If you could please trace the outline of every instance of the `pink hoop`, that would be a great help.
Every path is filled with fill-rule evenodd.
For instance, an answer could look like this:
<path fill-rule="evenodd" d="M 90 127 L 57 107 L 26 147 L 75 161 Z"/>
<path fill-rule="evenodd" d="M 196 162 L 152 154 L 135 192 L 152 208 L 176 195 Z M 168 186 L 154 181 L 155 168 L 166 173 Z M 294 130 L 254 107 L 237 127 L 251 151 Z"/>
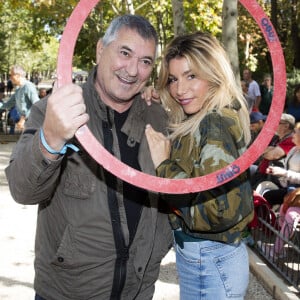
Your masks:
<path fill-rule="evenodd" d="M 123 180 L 145 189 L 153 191 L 174 194 L 197 192 L 213 188 L 225 183 L 231 180 L 247 169 L 260 155 L 267 146 L 276 131 L 284 105 L 286 89 L 286 83 L 285 62 L 281 46 L 276 33 L 270 21 L 258 3 L 254 0 L 240 0 L 240 3 L 246 8 L 256 21 L 262 32 L 269 48 L 272 60 L 274 79 L 274 92 L 272 104 L 269 115 L 261 132 L 255 141 L 246 152 L 231 164 L 224 168 L 205 176 L 187 179 L 167 179 L 157 177 L 140 172 L 126 165 L 110 154 L 96 139 L 86 125 L 81 128 L 77 131 L 76 136 L 79 141 L 88 153 L 101 165 L 106 169 Z M 64 31 L 61 41 L 58 58 L 57 69 L 59 86 L 71 82 L 71 76 L 73 52 L 78 35 L 83 23 L 91 11 L 99 1 L 97 0 L 81 0 L 75 8 L 69 19 Z"/>

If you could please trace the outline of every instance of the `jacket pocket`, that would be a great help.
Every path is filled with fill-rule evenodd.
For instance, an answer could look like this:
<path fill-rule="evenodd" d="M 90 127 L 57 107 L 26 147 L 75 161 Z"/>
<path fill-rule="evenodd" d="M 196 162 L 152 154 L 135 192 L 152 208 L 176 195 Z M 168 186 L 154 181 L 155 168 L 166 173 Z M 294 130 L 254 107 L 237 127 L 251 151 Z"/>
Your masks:
<path fill-rule="evenodd" d="M 82 241 L 77 237 L 78 233 L 73 226 L 67 225 L 58 248 L 51 262 L 51 266 L 53 270 L 53 277 L 55 288 L 68 298 L 76 300 L 89 299 L 97 295 L 101 299 L 109 298 L 111 286 L 112 278 L 109 274 L 112 273 L 115 257 L 112 253 L 109 256 L 108 253 L 104 256 L 100 245 L 98 245 L 99 249 L 99 255 L 96 256 L 90 252 L 88 247 L 80 247 Z"/>
<path fill-rule="evenodd" d="M 85 172 L 79 172 L 75 173 L 67 172 L 64 179 L 64 186 L 63 191 L 64 195 L 71 197 L 73 197 L 79 199 L 88 199 L 93 192 L 95 191 L 96 185 L 96 180 L 95 176 L 94 176 Z"/>

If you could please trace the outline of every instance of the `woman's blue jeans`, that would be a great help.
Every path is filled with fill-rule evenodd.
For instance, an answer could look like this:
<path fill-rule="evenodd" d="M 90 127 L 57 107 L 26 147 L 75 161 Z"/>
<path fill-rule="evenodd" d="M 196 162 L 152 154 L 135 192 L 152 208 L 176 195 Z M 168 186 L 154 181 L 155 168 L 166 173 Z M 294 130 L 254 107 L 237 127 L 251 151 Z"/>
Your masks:
<path fill-rule="evenodd" d="M 183 242 L 183 248 L 175 243 L 177 270 L 179 275 L 180 295 L 180 300 L 224 300 L 228 299 L 243 300 L 246 293 L 249 280 L 249 262 L 247 249 L 244 243 L 237 244 L 228 244 L 212 241 L 205 240 L 198 242 Z"/>

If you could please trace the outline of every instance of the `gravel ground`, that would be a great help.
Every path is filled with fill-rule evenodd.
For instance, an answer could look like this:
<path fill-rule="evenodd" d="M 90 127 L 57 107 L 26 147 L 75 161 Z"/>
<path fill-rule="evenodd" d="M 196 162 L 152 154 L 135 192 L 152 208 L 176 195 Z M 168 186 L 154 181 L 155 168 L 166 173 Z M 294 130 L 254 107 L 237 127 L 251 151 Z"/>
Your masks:
<path fill-rule="evenodd" d="M 34 250 L 34 243 L 36 214 L 37 206 L 26 206 L 20 205 L 14 202 L 9 192 L 7 182 L 3 171 L 8 162 L 11 150 L 14 143 L 0 144 L 0 241 L 0 300 L 14 300 L 18 299 L 27 300 L 33 300 L 34 297 L 33 284 L 32 285 L 34 274 L 33 268 Z M 172 249 L 162 262 L 159 280 L 157 281 L 155 294 L 153 300 L 179 300 L 179 290 L 175 262 L 175 255 Z M 249 288 L 245 300 L 266 300 L 273 299 L 251 273 Z"/>

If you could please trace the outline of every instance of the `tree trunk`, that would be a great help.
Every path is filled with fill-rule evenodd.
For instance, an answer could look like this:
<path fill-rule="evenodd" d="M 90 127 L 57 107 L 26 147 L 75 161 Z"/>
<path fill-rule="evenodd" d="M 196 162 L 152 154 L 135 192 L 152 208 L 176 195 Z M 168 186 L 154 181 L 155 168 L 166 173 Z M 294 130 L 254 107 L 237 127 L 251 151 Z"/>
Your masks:
<path fill-rule="evenodd" d="M 300 69 L 300 50 L 299 52 L 300 46 L 300 34 L 298 25 L 297 8 L 297 0 L 292 0 L 291 3 L 291 12 L 292 10 L 291 17 L 291 33 L 293 45 L 294 53 L 294 66 L 295 68 Z"/>
<path fill-rule="evenodd" d="M 126 1 L 127 5 L 127 9 L 130 14 L 135 14 L 135 9 L 134 8 L 133 1 L 132 0 L 128 0 Z"/>
<path fill-rule="evenodd" d="M 278 7 L 277 0 L 271 0 L 271 21 L 273 25 L 275 30 L 276 30 L 277 33 L 278 31 L 278 18 L 277 20 L 278 12 Z"/>
<path fill-rule="evenodd" d="M 240 80 L 239 59 L 237 43 L 237 22 L 238 12 L 237 8 L 238 0 L 223 0 L 222 17 L 222 41 L 230 60 L 232 67 L 234 73 L 238 81 Z"/>
<path fill-rule="evenodd" d="M 173 19 L 174 25 L 174 36 L 176 36 L 181 35 L 185 33 L 185 26 L 184 15 L 183 0 L 172 0 Z"/>

